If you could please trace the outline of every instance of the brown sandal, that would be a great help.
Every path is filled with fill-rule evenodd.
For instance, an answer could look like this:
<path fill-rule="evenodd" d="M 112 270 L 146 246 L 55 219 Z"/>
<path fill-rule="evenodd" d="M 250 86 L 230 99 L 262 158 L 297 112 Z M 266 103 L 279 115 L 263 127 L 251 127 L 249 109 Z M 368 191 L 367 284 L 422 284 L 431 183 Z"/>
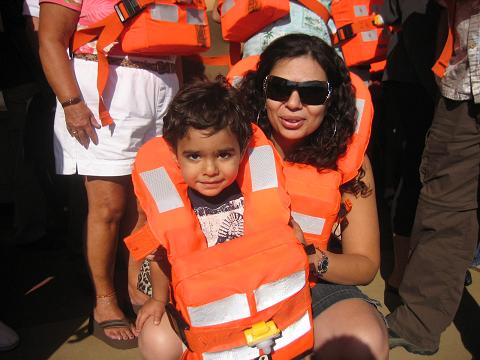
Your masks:
<path fill-rule="evenodd" d="M 88 324 L 89 333 L 112 347 L 118 349 L 129 349 L 134 348 L 138 346 L 138 342 L 136 336 L 132 339 L 125 340 L 121 339 L 122 340 L 113 339 L 106 335 L 105 330 L 114 328 L 119 329 L 123 328 L 131 330 L 132 325 L 131 321 L 127 318 L 107 320 L 106 321 L 98 322 L 94 319 L 93 312 L 89 320 L 89 326 Z M 111 304 L 117 293 L 114 290 L 111 294 L 105 295 L 96 296 L 96 301 L 105 304 Z"/>
<path fill-rule="evenodd" d="M 107 336 L 104 330 L 106 329 L 119 328 L 124 328 L 131 329 L 131 322 L 125 318 L 123 319 L 109 320 L 101 322 L 97 322 L 94 318 L 92 313 L 89 322 L 89 333 L 112 347 L 118 349 L 130 349 L 134 348 L 138 346 L 137 338 L 130 339 L 126 340 L 119 340 L 113 339 Z"/>

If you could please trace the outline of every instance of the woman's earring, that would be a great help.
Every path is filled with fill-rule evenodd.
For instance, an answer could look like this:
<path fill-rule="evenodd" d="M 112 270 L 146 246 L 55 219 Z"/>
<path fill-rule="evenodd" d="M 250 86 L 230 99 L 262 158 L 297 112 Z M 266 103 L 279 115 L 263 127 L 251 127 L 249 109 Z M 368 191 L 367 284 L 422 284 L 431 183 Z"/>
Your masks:
<path fill-rule="evenodd" d="M 259 110 L 257 114 L 256 120 L 256 124 L 258 125 L 263 112 L 267 111 L 266 110 L 265 106 Z"/>
<path fill-rule="evenodd" d="M 336 124 L 336 120 L 334 120 L 334 128 L 332 136 L 332 138 L 334 138 L 336 134 L 337 129 Z"/>

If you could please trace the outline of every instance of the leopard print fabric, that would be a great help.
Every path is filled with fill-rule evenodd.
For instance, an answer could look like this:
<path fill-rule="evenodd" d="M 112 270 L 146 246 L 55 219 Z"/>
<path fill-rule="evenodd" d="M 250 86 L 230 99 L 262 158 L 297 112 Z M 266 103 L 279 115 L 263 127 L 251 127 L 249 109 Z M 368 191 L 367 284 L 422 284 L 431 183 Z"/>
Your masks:
<path fill-rule="evenodd" d="M 137 289 L 147 295 L 151 297 L 152 295 L 152 289 L 150 271 L 150 260 L 144 260 L 141 267 L 138 275 L 137 284 Z"/>

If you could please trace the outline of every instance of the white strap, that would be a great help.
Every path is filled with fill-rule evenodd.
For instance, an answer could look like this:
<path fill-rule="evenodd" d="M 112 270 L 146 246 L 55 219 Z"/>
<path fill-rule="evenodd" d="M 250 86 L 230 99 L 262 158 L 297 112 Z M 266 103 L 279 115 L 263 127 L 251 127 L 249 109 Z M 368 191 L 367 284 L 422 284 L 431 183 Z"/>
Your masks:
<path fill-rule="evenodd" d="M 263 146 L 255 147 L 250 150 L 249 158 L 249 162 L 252 181 L 252 190 L 253 192 L 266 189 L 274 188 L 278 188 L 278 182 L 275 164 L 275 160 L 273 150 L 268 144 Z"/>
<path fill-rule="evenodd" d="M 254 295 L 256 303 L 256 310 L 261 311 L 285 300 L 303 289 L 306 283 L 305 277 L 306 279 L 305 271 L 302 270 L 292 274 L 277 281 L 262 285 L 258 289 L 254 291 Z"/>
<path fill-rule="evenodd" d="M 303 232 L 310 234 L 321 235 L 325 224 L 325 218 L 316 217 L 301 213 L 292 211 L 291 214 L 293 218 L 299 225 Z"/>
<path fill-rule="evenodd" d="M 140 176 L 145 184 L 156 204 L 157 208 L 160 213 L 179 208 L 184 206 L 183 202 L 167 172 L 164 167 L 161 167 L 156 169 L 151 170 L 140 173 Z"/>
<path fill-rule="evenodd" d="M 196 327 L 217 325 L 241 319 L 250 317 L 251 315 L 247 297 L 247 294 L 234 294 L 230 296 L 216 301 L 195 307 L 191 306 L 187 307 L 191 325 Z"/>

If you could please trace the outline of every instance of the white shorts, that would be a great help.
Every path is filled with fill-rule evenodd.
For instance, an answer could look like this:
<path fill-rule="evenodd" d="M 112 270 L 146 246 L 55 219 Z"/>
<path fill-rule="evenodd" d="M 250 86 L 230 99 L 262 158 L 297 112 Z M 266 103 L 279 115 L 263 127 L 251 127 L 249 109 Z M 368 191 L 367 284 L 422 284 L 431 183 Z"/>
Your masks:
<path fill-rule="evenodd" d="M 22 14 L 26 16 L 39 17 L 40 8 L 39 7 L 39 0 L 25 0 L 23 3 L 23 7 Z"/>
<path fill-rule="evenodd" d="M 90 144 L 87 150 L 73 137 L 67 132 L 63 108 L 58 102 L 55 115 L 54 138 L 54 145 L 56 168 L 57 173 L 67 175 L 77 173 L 81 175 L 104 176 L 118 176 L 129 175 L 137 152 L 141 145 L 151 138 L 160 135 L 163 127 L 163 118 L 169 104 L 179 88 L 177 74 L 157 74 L 148 70 L 115 66 L 110 66 L 109 73 L 109 79 L 104 94 L 105 105 L 114 121 L 113 125 L 103 127 L 95 130 L 98 137 L 98 145 Z M 72 59 L 78 84 L 85 102 L 100 123 L 98 109 L 97 72 L 97 62 L 80 59 Z"/>

